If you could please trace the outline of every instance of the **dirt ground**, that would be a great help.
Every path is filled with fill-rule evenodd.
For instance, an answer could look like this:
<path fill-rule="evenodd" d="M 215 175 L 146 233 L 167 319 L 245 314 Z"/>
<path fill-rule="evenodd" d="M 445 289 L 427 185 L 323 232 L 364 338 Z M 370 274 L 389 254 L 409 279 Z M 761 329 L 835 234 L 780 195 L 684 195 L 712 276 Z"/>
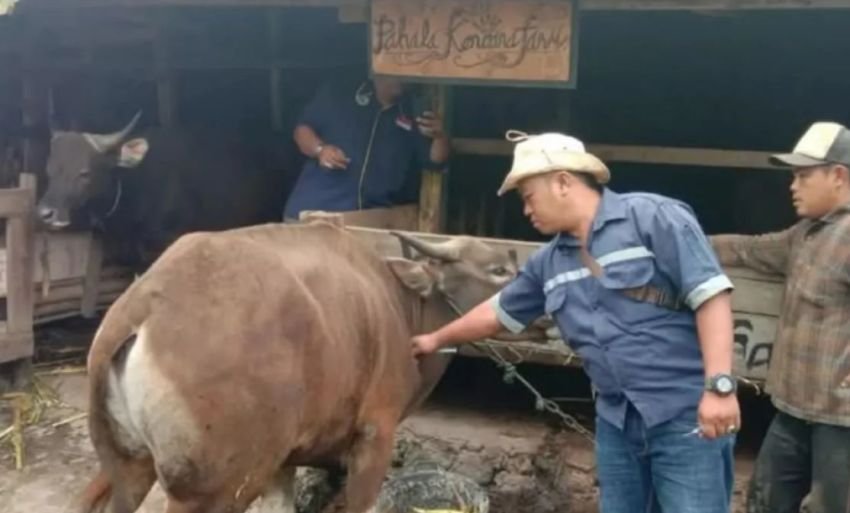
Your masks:
<path fill-rule="evenodd" d="M 406 422 L 399 430 L 396 457 L 397 462 L 426 459 L 471 478 L 485 486 L 489 493 L 492 513 L 525 511 L 587 513 L 597 511 L 597 495 L 592 467 L 594 463 L 592 445 L 579 435 L 561 430 L 538 418 L 486 414 L 442 407 L 430 406 Z M 86 379 L 83 374 L 43 377 L 45 383 L 58 392 L 63 404 L 46 411 L 42 420 L 25 431 L 25 467 L 15 471 L 13 452 L 7 444 L 0 453 L 0 513 L 63 513 L 70 498 L 80 491 L 97 467 L 88 437 L 85 418 L 54 427 L 55 423 L 71 418 L 84 411 Z M 735 513 L 742 513 L 741 492 L 751 468 L 751 458 L 741 457 L 737 466 L 738 477 Z M 163 511 L 163 494 L 156 486 L 143 506 L 142 512 L 151 513 Z M 9 412 L 0 412 L 0 426 L 9 425 Z"/>

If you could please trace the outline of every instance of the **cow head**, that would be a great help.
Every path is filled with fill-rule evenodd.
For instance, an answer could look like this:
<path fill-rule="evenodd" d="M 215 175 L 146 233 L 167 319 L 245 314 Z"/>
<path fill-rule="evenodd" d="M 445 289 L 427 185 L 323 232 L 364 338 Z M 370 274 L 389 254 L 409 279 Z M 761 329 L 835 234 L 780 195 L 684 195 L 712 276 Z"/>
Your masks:
<path fill-rule="evenodd" d="M 401 239 L 402 244 L 416 249 L 425 258 L 414 260 L 403 258 L 391 258 L 387 261 L 393 273 L 407 288 L 415 291 L 424 298 L 441 297 L 454 313 L 459 315 L 470 310 L 502 289 L 519 272 L 515 253 L 497 251 L 485 243 L 468 237 L 458 237 L 443 243 L 430 243 L 399 233 L 394 234 Z M 418 364 L 420 383 L 410 400 L 404 413 L 405 417 L 424 402 L 445 372 L 452 358 L 448 355 L 436 353 L 419 358 Z M 421 331 L 438 328 L 423 318 L 425 326 L 415 326 L 414 330 Z M 438 314 L 437 324 L 447 321 Z"/>
<path fill-rule="evenodd" d="M 407 287 L 416 291 L 424 297 L 429 297 L 438 292 L 460 313 L 468 311 L 499 291 L 518 273 L 518 267 L 515 254 L 495 250 L 482 241 L 467 237 L 458 237 L 442 243 L 429 243 L 401 233 L 394 234 L 401 239 L 402 243 L 415 249 L 425 258 L 416 260 L 400 258 L 389 259 L 388 263 L 395 274 Z"/>
<path fill-rule="evenodd" d="M 50 228 L 57 229 L 67 227 L 70 223 L 72 212 L 81 207 L 97 196 L 102 195 L 117 196 L 113 189 L 113 168 L 132 168 L 138 166 L 145 157 L 148 147 L 147 141 L 142 138 L 127 140 L 129 134 L 135 126 L 141 114 L 139 111 L 126 126 L 117 132 L 109 134 L 94 134 L 90 133 L 57 131 L 52 134 L 47 165 L 47 188 L 38 205 L 38 213 L 43 222 Z"/>

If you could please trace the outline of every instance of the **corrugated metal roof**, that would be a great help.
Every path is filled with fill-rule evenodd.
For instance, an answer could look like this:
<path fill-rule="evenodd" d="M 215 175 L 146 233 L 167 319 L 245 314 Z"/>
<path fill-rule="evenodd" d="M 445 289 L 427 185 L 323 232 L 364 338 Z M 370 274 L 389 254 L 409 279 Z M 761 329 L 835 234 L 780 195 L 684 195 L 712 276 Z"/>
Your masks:
<path fill-rule="evenodd" d="M 18 0 L 0 0 L 0 16 L 2 16 L 11 13 L 15 5 Z"/>

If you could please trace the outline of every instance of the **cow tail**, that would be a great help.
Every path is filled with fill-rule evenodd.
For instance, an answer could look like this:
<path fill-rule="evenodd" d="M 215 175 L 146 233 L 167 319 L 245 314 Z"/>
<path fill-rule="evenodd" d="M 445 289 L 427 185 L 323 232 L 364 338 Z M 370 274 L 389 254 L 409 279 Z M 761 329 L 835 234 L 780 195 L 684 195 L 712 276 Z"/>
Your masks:
<path fill-rule="evenodd" d="M 106 403 L 108 387 L 109 372 L 113 359 L 120 350 L 135 337 L 135 323 L 131 322 L 132 315 L 125 309 L 131 305 L 125 295 L 117 301 L 106 315 L 94 338 L 88 358 L 89 394 L 89 413 L 88 418 L 90 437 L 101 464 L 101 470 L 80 496 L 78 502 L 78 513 L 95 513 L 108 501 L 112 493 L 112 487 L 109 477 L 110 469 L 120 455 L 120 449 L 115 439 L 110 423 Z"/>
<path fill-rule="evenodd" d="M 110 436 L 104 436 L 110 433 L 106 403 L 109 373 L 113 359 L 120 350 L 131 340 L 135 337 L 135 328 L 124 315 L 111 315 L 107 314 L 95 336 L 88 359 L 89 391 L 89 424 L 91 437 L 96 450 L 100 451 L 99 445 L 103 443 L 110 443 L 109 449 L 115 450 Z"/>

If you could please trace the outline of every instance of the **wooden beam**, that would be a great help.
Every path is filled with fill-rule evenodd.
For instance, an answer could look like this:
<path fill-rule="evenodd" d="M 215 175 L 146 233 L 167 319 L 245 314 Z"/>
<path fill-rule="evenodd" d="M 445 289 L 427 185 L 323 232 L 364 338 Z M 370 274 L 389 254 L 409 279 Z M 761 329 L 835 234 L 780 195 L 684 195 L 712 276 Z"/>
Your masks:
<path fill-rule="evenodd" d="M 315 69 L 322 70 L 330 68 L 344 68 L 350 66 L 349 62 L 339 61 L 320 60 L 315 61 L 281 60 L 276 64 L 271 64 L 267 62 L 225 59 L 215 61 L 211 60 L 206 62 L 197 60 L 189 62 L 184 62 L 172 60 L 168 65 L 166 71 L 222 70 L 226 71 L 237 70 L 264 70 L 276 69 L 284 72 L 293 69 Z M 26 72 L 54 72 L 58 71 L 86 73 L 102 73 L 123 72 L 138 77 L 149 79 L 157 79 L 157 72 L 162 71 L 152 64 L 148 65 L 132 61 L 120 62 L 102 62 L 87 64 L 83 61 L 72 61 L 50 62 L 43 61 L 26 65 L 21 69 Z"/>
<path fill-rule="evenodd" d="M 367 3 L 365 3 L 358 5 L 340 5 L 338 8 L 338 21 L 343 24 L 354 23 L 366 23 L 368 20 L 369 11 Z"/>
<path fill-rule="evenodd" d="M 697 148 L 687 148 L 621 145 L 588 144 L 587 149 L 605 162 L 620 162 L 675 165 L 778 170 L 767 161 L 772 152 Z M 454 152 L 461 154 L 489 156 L 512 156 L 513 146 L 510 142 L 496 139 L 466 139 L 453 139 L 452 144 Z"/>
<path fill-rule="evenodd" d="M 339 219 L 343 226 L 351 226 L 391 230 L 414 231 L 418 229 L 419 209 L 416 204 L 379 208 L 331 213 L 320 211 L 301 211 L 298 221 L 305 222 L 312 220 L 332 220 Z"/>
<path fill-rule="evenodd" d="M 850 8 L 845 0 L 582 0 L 581 9 L 594 11 L 645 10 L 711 11 L 718 10 L 772 10 L 795 9 L 846 9 Z M 368 2 L 364 0 L 77 0 L 73 2 L 57 2 L 53 0 L 28 0 L 21 3 L 21 10 L 30 9 L 58 9 L 70 7 L 84 7 L 88 8 L 107 7 L 133 7 L 142 8 L 160 6 L 231 7 L 320 7 L 365 6 Z"/>
<path fill-rule="evenodd" d="M 276 9 L 270 8 L 267 12 L 268 36 L 269 51 L 272 61 L 272 65 L 269 69 L 269 84 L 271 125 L 274 131 L 279 132 L 283 130 L 283 101 L 281 94 L 282 75 L 283 71 L 280 62 L 279 48 L 280 44 L 280 12 Z"/>
<path fill-rule="evenodd" d="M 34 227 L 32 212 L 35 199 L 35 189 L 34 176 L 27 174 L 22 174 L 20 179 L 21 185 L 19 192 L 26 196 L 29 208 L 26 214 L 6 219 L 6 271 L 8 292 L 7 297 L 7 333 L 14 338 L 16 345 L 13 349 L 17 356 L 10 358 L 6 355 L 0 355 L 0 360 L 6 361 L 32 355 L 34 350 L 32 334 L 33 318 L 33 280 L 32 276 L 34 257 L 33 233 Z M 21 354 L 21 344 L 26 344 L 26 334 L 29 334 L 29 354 Z"/>
<path fill-rule="evenodd" d="M 419 231 L 432 233 L 442 231 L 444 222 L 443 217 L 444 204 L 443 200 L 444 178 L 444 173 L 427 170 L 423 170 L 420 192 L 419 213 Z M 448 91 L 447 86 L 436 86 L 432 88 L 433 108 L 443 118 L 446 132 L 450 134 L 448 107 Z"/>
<path fill-rule="evenodd" d="M 33 206 L 33 200 L 28 191 L 17 189 L 2 189 L 0 192 L 0 218 L 7 218 L 22 217 L 31 213 Z"/>
<path fill-rule="evenodd" d="M 667 10 L 690 11 L 741 10 L 769 10 L 792 9 L 849 9 L 850 5 L 844 0 L 583 0 L 581 6 L 582 10 Z"/>
<path fill-rule="evenodd" d="M 156 34 L 153 41 L 154 57 L 154 70 L 156 83 L 159 125 L 165 127 L 174 127 L 177 123 L 176 87 L 175 89 L 173 70 L 170 66 L 170 55 L 167 38 L 167 26 L 168 20 L 166 12 L 153 12 L 153 22 Z"/>
<path fill-rule="evenodd" d="M 0 322 L 0 363 L 8 362 L 30 357 L 34 354 L 33 349 L 33 335 L 31 331 L 27 332 L 10 332 L 6 323 Z"/>
<path fill-rule="evenodd" d="M 80 309 L 81 315 L 85 318 L 93 318 L 96 312 L 98 293 L 100 287 L 103 258 L 103 246 L 101 237 L 96 233 L 90 232 L 89 248 L 87 256 L 86 267 L 83 286 L 83 292 Z"/>

